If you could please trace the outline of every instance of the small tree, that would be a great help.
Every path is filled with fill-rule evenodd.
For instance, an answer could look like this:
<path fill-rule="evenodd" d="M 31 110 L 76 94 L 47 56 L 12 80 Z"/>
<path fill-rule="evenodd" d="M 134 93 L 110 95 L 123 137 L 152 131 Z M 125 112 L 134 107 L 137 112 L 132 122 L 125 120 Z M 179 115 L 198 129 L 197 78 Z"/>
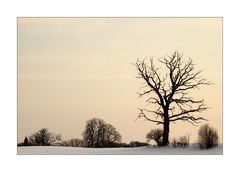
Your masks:
<path fill-rule="evenodd" d="M 162 143 L 163 131 L 162 129 L 152 129 L 149 133 L 148 132 L 146 136 L 147 142 L 151 142 L 149 141 L 153 140 L 158 144 L 156 145 L 161 146 Z"/>
<path fill-rule="evenodd" d="M 206 125 L 201 126 L 198 132 L 198 143 L 201 149 L 209 149 L 209 148 L 217 146 L 219 141 L 219 137 L 217 131 L 217 130 L 212 127 L 211 128 L 208 124 L 204 124 Z"/>
<path fill-rule="evenodd" d="M 24 142 L 24 146 L 28 146 L 29 145 L 28 140 L 27 136 L 26 138 L 25 136 Z"/>

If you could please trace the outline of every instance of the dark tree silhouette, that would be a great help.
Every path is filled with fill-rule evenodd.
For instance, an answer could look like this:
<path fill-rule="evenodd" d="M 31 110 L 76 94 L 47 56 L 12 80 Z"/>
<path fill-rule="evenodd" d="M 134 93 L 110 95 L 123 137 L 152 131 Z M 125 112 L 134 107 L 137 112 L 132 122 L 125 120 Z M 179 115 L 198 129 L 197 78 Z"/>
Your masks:
<path fill-rule="evenodd" d="M 44 129 L 41 129 L 37 132 L 33 134 L 33 136 L 35 140 L 36 145 L 47 146 L 45 145 L 50 145 L 50 131 L 49 133 L 47 128 L 42 128 Z"/>
<path fill-rule="evenodd" d="M 217 130 L 212 127 L 211 128 L 208 124 L 204 124 L 206 125 L 201 126 L 198 132 L 198 143 L 201 149 L 209 149 L 209 148 L 217 146 L 219 141 L 219 137 L 217 131 Z"/>
<path fill-rule="evenodd" d="M 37 132 L 31 135 L 29 139 L 31 143 L 31 145 L 43 146 L 56 145 L 60 144 L 61 140 L 61 135 L 59 134 L 56 135 L 56 134 L 49 132 L 47 128 L 43 128 L 41 129 Z"/>
<path fill-rule="evenodd" d="M 28 140 L 27 136 L 26 138 L 25 136 L 24 142 L 24 146 L 28 146 L 29 145 Z"/>
<path fill-rule="evenodd" d="M 87 123 L 85 127 L 85 129 L 83 133 L 83 139 L 86 145 L 86 146 L 91 147 L 93 147 L 95 143 L 94 144 L 96 132 L 97 122 L 97 120 L 95 118 L 91 120 L 89 120 L 85 123 Z"/>
<path fill-rule="evenodd" d="M 111 146 L 115 143 L 117 143 L 121 141 L 121 136 L 111 124 L 107 124 L 104 120 L 96 118 L 94 118 L 92 119 L 87 121 L 87 123 L 85 129 L 83 133 L 83 141 L 84 141 L 86 146 L 89 147 L 107 147 Z"/>
<path fill-rule="evenodd" d="M 148 132 L 146 136 L 147 142 L 151 142 L 149 141 L 153 140 L 158 144 L 156 145 L 161 146 L 162 142 L 163 132 L 163 130 L 159 129 L 154 129 L 150 130 L 149 134 Z"/>
<path fill-rule="evenodd" d="M 207 120 L 202 117 L 194 116 L 195 112 L 201 112 L 207 109 L 204 103 L 204 99 L 196 100 L 188 95 L 190 91 L 195 89 L 202 85 L 207 85 L 211 84 L 210 82 L 200 76 L 201 71 L 195 71 L 195 66 L 190 58 L 187 62 L 183 60 L 183 55 L 176 51 L 170 56 L 164 57 L 157 61 L 165 66 L 166 70 L 160 70 L 160 68 L 155 66 L 154 63 L 153 58 L 150 59 L 150 65 L 148 65 L 146 61 L 137 59 L 135 66 L 138 72 L 137 78 L 144 81 L 144 86 L 140 89 L 144 89 L 139 95 L 140 97 L 147 96 L 149 97 L 146 101 L 148 105 L 152 105 L 151 109 L 140 108 L 140 112 L 137 118 L 144 118 L 149 121 L 159 124 L 163 125 L 163 138 L 162 145 L 164 146 L 168 145 L 169 141 L 169 126 L 171 122 L 182 121 L 186 121 L 194 125 L 198 123 L 202 120 Z M 166 71 L 165 75 L 162 74 Z M 151 115 L 155 117 L 149 116 Z"/>
<path fill-rule="evenodd" d="M 72 138 L 72 139 L 65 141 L 62 142 L 62 145 L 65 146 L 77 147 L 81 147 L 84 146 L 83 141 L 83 140 L 75 138 Z"/>

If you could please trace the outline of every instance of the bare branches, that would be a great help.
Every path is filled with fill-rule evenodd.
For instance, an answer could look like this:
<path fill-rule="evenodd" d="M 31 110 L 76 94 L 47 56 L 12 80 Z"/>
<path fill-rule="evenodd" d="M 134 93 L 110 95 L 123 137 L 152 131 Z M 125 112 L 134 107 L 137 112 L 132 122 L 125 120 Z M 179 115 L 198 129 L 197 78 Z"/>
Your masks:
<path fill-rule="evenodd" d="M 208 85 L 212 83 L 208 81 L 204 78 L 201 78 L 200 73 L 201 75 L 201 71 L 195 71 L 195 66 L 190 58 L 188 61 L 184 62 L 182 58 L 184 56 L 177 51 L 176 50 L 172 56 L 168 56 L 168 58 L 164 57 L 163 60 L 159 60 L 160 62 L 166 65 L 166 66 L 169 70 L 169 77 L 171 82 L 171 86 L 172 92 L 169 97 L 170 100 L 175 93 L 176 92 L 187 91 L 192 89 L 197 88 L 201 85 Z"/>
<path fill-rule="evenodd" d="M 154 111 L 150 111 L 145 109 L 140 109 L 139 108 L 140 112 L 138 116 L 138 118 L 142 118 L 142 117 L 149 121 L 156 123 L 157 125 L 165 123 L 161 120 L 156 120 L 155 118 L 155 120 L 150 118 L 146 115 L 144 111 L 151 112 L 155 113 L 157 116 L 162 116 L 162 114 L 160 111 L 159 113 Z"/>
<path fill-rule="evenodd" d="M 147 99 L 146 102 L 150 104 L 157 104 L 161 106 L 161 105 L 160 101 L 156 98 L 155 97 L 151 97 Z"/>
<path fill-rule="evenodd" d="M 195 126 L 197 126 L 195 125 L 200 123 L 199 120 L 205 120 L 205 121 L 207 120 L 202 117 L 187 116 L 182 116 L 177 118 L 168 120 L 171 122 L 173 122 L 179 120 L 183 121 L 187 121 L 188 122 Z"/>
<path fill-rule="evenodd" d="M 141 97 L 148 94 L 152 92 L 155 92 L 157 95 L 160 101 L 161 106 L 165 106 L 165 103 L 162 95 L 161 94 L 161 89 L 163 89 L 163 84 L 166 79 L 166 78 L 161 79 L 159 74 L 158 73 L 158 68 L 155 67 L 151 58 L 150 62 L 150 66 L 147 66 L 145 60 L 140 61 L 138 58 L 135 66 L 137 69 L 138 70 L 138 74 L 137 78 L 139 79 L 143 79 L 146 83 L 146 84 L 149 88 L 148 90 L 143 92 L 144 93 L 139 93 L 140 97 Z"/>
<path fill-rule="evenodd" d="M 151 96 L 145 101 L 149 104 L 147 105 L 152 104 L 156 107 L 158 107 L 157 110 L 152 110 L 140 109 L 139 118 L 142 117 L 149 121 L 154 122 L 158 124 L 164 124 L 165 120 L 170 122 L 174 122 L 180 120 L 189 122 L 195 124 L 202 120 L 206 120 L 201 117 L 195 117 L 189 114 L 200 113 L 208 108 L 204 104 L 204 100 L 195 100 L 194 98 L 187 96 L 189 91 L 198 88 L 203 85 L 209 85 L 212 83 L 206 80 L 208 79 L 200 77 L 202 71 L 195 71 L 195 65 L 191 59 L 189 59 L 186 61 L 183 60 L 183 54 L 176 51 L 170 56 L 165 56 L 157 61 L 168 69 L 166 75 L 163 74 L 163 71 L 160 72 L 160 68 L 155 66 L 153 58 L 150 59 L 149 65 L 145 60 L 141 60 L 137 59 L 135 66 L 138 72 L 137 79 L 143 79 L 145 84 L 143 88 L 145 90 L 138 94 L 140 97 L 147 96 Z M 161 121 L 149 118 L 146 113 L 151 114 L 155 114 L 156 118 L 161 117 L 163 121 Z"/>
<path fill-rule="evenodd" d="M 202 101 L 199 101 L 200 103 L 197 107 L 188 109 L 183 108 L 180 104 L 176 104 L 180 107 L 181 111 L 181 112 L 174 115 L 172 115 L 169 117 L 169 121 L 172 122 L 180 120 L 189 122 L 190 123 L 194 125 L 198 123 L 200 122 L 198 121 L 205 120 L 206 122 L 206 119 L 202 117 L 195 117 L 192 115 L 190 115 L 190 113 L 192 114 L 197 112 L 199 113 L 207 109 L 207 107 L 203 105 Z M 196 103 L 198 102 L 197 100 Z M 191 101 L 190 99 L 189 101 Z"/>

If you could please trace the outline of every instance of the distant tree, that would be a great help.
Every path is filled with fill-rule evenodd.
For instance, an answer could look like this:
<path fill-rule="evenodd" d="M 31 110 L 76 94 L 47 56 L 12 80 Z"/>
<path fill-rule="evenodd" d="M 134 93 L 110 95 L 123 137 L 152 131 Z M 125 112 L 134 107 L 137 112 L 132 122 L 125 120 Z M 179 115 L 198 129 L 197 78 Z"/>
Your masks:
<path fill-rule="evenodd" d="M 26 138 L 25 136 L 24 142 L 24 146 L 28 146 L 29 145 L 28 140 L 27 136 Z"/>
<path fill-rule="evenodd" d="M 34 145 L 41 146 L 58 145 L 60 144 L 61 140 L 61 135 L 59 134 L 57 135 L 53 133 L 49 132 L 47 128 L 43 128 L 41 129 L 35 133 L 31 135 L 29 139 L 31 144 Z"/>
<path fill-rule="evenodd" d="M 43 146 L 51 145 L 50 144 L 50 131 L 49 133 L 47 128 L 42 128 L 44 129 L 41 129 L 37 132 L 33 134 L 33 136 L 35 140 L 36 145 Z"/>
<path fill-rule="evenodd" d="M 162 143 L 163 131 L 162 129 L 154 129 L 150 130 L 149 134 L 148 132 L 146 136 L 147 142 L 150 142 L 152 140 L 156 142 L 158 146 L 161 146 Z"/>
<path fill-rule="evenodd" d="M 58 134 L 50 133 L 50 145 L 59 146 L 62 144 L 62 138 L 61 134 Z"/>
<path fill-rule="evenodd" d="M 179 141 L 180 147 L 183 147 L 184 148 L 189 146 L 189 138 L 187 136 L 183 136 L 181 137 L 180 137 Z"/>
<path fill-rule="evenodd" d="M 117 131 L 116 131 L 115 127 L 114 127 L 110 124 L 106 124 L 104 127 L 102 135 L 102 140 L 103 146 L 110 146 L 116 142 L 119 143 L 121 140 L 121 136 L 119 132 Z"/>
<path fill-rule="evenodd" d="M 86 146 L 89 147 L 108 147 L 117 142 L 118 144 L 121 140 L 121 136 L 111 124 L 107 124 L 104 120 L 98 118 L 95 118 L 88 120 L 86 123 L 85 129 L 83 133 L 83 140 Z"/>
<path fill-rule="evenodd" d="M 63 146 L 78 147 L 84 146 L 83 142 L 84 144 L 83 140 L 75 138 L 71 139 L 63 142 L 62 146 L 63 144 Z"/>
<path fill-rule="evenodd" d="M 198 143 L 201 149 L 209 149 L 209 148 L 217 146 L 219 142 L 219 137 L 217 131 L 217 130 L 212 127 L 209 126 L 209 124 L 204 124 L 206 125 L 201 126 L 198 132 Z"/>
<path fill-rule="evenodd" d="M 178 139 L 176 139 L 176 138 L 172 140 L 172 146 L 175 147 L 180 147 L 184 148 L 189 146 L 189 136 L 182 136 Z"/>
<path fill-rule="evenodd" d="M 83 133 L 83 139 L 87 147 L 94 147 L 96 143 L 95 138 L 96 140 L 96 135 L 98 124 L 99 123 L 97 118 L 93 118 L 93 119 L 87 121 L 86 123 L 87 123 L 85 127 L 85 129 Z"/>
<path fill-rule="evenodd" d="M 35 146 L 36 144 L 34 134 L 33 134 L 28 137 L 28 141 L 30 146 Z"/>
<path fill-rule="evenodd" d="M 169 144 L 169 139 L 170 123 L 180 121 L 185 121 L 190 123 L 194 125 L 202 120 L 205 120 L 205 118 L 194 115 L 207 109 L 206 105 L 204 103 L 204 99 L 195 99 L 188 95 L 188 93 L 197 88 L 203 85 L 209 85 L 210 82 L 200 76 L 201 71 L 195 71 L 195 65 L 191 59 L 184 61 L 183 54 L 181 54 L 176 50 L 172 55 L 158 59 L 159 64 L 162 64 L 165 69 L 161 68 L 163 66 L 155 66 L 153 59 L 150 59 L 150 65 L 145 60 L 141 60 L 137 59 L 135 66 L 138 72 L 137 78 L 144 81 L 143 91 L 139 93 L 139 97 L 148 96 L 146 101 L 149 105 L 153 105 L 149 109 L 141 108 L 138 117 L 143 118 L 158 125 L 163 125 L 163 136 L 162 145 L 165 146 Z"/>

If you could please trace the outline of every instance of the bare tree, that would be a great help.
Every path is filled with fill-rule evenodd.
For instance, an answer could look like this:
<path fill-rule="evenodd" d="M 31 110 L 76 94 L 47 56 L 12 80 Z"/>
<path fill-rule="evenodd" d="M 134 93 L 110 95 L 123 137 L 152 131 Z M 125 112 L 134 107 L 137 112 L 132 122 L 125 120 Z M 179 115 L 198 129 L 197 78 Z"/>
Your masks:
<path fill-rule="evenodd" d="M 87 123 L 85 127 L 85 129 L 83 133 L 83 139 L 85 143 L 88 147 L 94 147 L 95 143 L 95 137 L 97 130 L 97 118 L 93 118 L 93 119 L 87 121 L 86 123 Z"/>
<path fill-rule="evenodd" d="M 85 129 L 83 133 L 83 139 L 87 147 L 107 147 L 112 145 L 117 142 L 120 142 L 121 140 L 121 136 L 111 124 L 107 124 L 104 120 L 96 118 L 94 118 L 92 119 L 87 121 L 87 123 Z"/>
<path fill-rule="evenodd" d="M 116 131 L 115 127 L 114 127 L 110 124 L 106 124 L 104 127 L 104 131 L 102 139 L 102 143 L 103 141 L 104 145 L 109 146 L 111 146 L 113 143 L 121 141 L 121 136 L 119 132 L 117 131 Z"/>
<path fill-rule="evenodd" d="M 212 127 L 211 128 L 208 124 L 204 124 L 206 125 L 201 126 L 198 132 L 198 143 L 201 149 L 206 149 L 217 146 L 219 141 L 219 137 L 217 131 L 217 130 Z"/>
<path fill-rule="evenodd" d="M 139 93 L 139 97 L 148 96 L 146 101 L 148 105 L 152 105 L 150 109 L 140 108 L 139 118 L 144 118 L 149 121 L 159 124 L 163 125 L 163 140 L 162 145 L 164 146 L 168 145 L 169 141 L 169 126 L 171 122 L 182 121 L 186 121 L 194 125 L 198 123 L 202 120 L 206 120 L 204 117 L 195 116 L 195 113 L 203 111 L 207 109 L 203 99 L 196 100 L 188 95 L 191 90 L 198 89 L 199 86 L 212 84 L 210 82 L 200 76 L 201 71 L 195 71 L 195 66 L 191 59 L 184 61 L 183 58 L 183 54 L 181 54 L 176 50 L 171 56 L 163 57 L 157 61 L 165 67 L 167 72 L 163 75 L 164 71 L 158 67 L 157 68 L 154 64 L 153 58 L 150 59 L 150 64 L 148 65 L 146 61 L 137 59 L 135 66 L 138 72 L 137 78 L 144 81 L 144 86 L 140 89 L 144 91 Z"/>
<path fill-rule="evenodd" d="M 63 147 L 64 146 L 77 147 L 79 147 L 84 146 L 83 141 L 83 140 L 76 138 L 72 138 L 72 139 L 65 141 L 62 142 Z"/>
<path fill-rule="evenodd" d="M 50 133 L 47 128 L 43 128 L 41 129 L 37 132 L 33 134 L 33 137 L 35 141 L 36 145 L 43 146 L 50 145 L 50 137 L 51 137 Z"/>
<path fill-rule="evenodd" d="M 55 145 L 59 145 L 61 141 L 61 136 L 62 135 L 58 134 L 57 135 L 51 132 L 49 132 L 47 128 L 43 128 L 41 129 L 30 136 L 29 139 L 31 145 L 44 146 Z"/>
<path fill-rule="evenodd" d="M 62 141 L 62 137 L 61 134 L 58 134 L 50 133 L 50 145 L 56 146 L 60 146 L 61 145 L 63 140 Z"/>
<path fill-rule="evenodd" d="M 148 132 L 146 136 L 147 142 L 151 142 L 149 141 L 153 140 L 158 144 L 156 145 L 161 146 L 162 143 L 163 131 L 162 129 L 154 129 L 150 130 L 149 134 Z"/>

